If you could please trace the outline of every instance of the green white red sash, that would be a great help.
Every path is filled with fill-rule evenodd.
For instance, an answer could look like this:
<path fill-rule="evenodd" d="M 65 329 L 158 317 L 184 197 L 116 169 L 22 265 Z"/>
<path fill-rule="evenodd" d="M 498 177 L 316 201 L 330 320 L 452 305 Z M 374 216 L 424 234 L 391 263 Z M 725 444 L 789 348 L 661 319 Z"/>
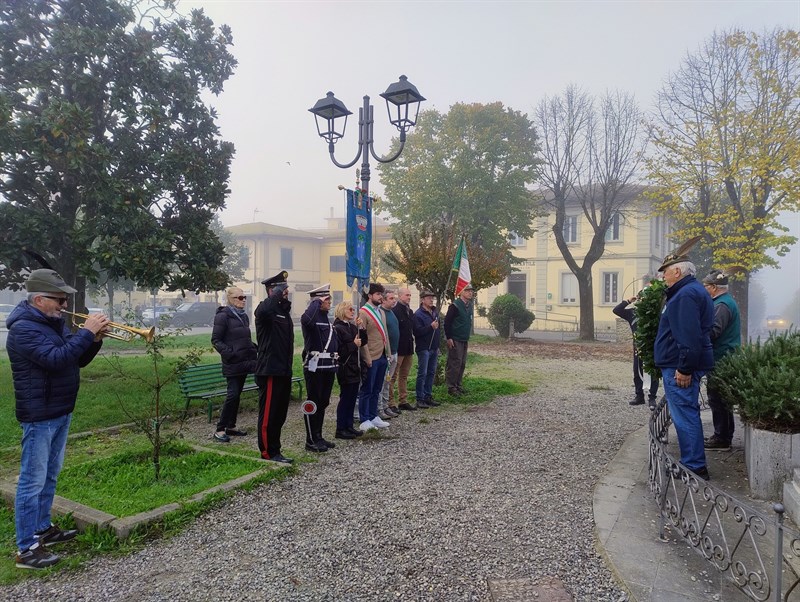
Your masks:
<path fill-rule="evenodd" d="M 387 345 L 387 333 L 382 319 L 377 309 L 367 302 L 362 308 L 362 309 L 368 317 L 372 319 L 379 331 L 382 337 L 385 348 Z"/>

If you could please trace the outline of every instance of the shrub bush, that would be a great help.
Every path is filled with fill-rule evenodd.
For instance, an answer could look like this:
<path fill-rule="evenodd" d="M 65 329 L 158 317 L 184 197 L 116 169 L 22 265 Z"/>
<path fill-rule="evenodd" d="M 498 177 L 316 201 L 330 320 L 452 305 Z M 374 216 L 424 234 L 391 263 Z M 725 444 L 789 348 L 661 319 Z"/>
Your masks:
<path fill-rule="evenodd" d="M 800 433 L 800 331 L 793 329 L 782 333 L 773 332 L 766 341 L 743 346 L 718 362 L 709 378 L 711 383 L 719 389 L 729 406 L 738 409 L 742 421 L 758 428 L 775 432 Z"/>
<path fill-rule="evenodd" d="M 510 323 L 513 321 L 515 333 L 521 333 L 528 329 L 535 318 L 534 314 L 526 309 L 522 301 L 516 296 L 512 294 L 506 294 L 496 297 L 488 311 L 487 316 L 492 327 L 503 337 L 508 338 L 510 334 L 509 331 Z"/>

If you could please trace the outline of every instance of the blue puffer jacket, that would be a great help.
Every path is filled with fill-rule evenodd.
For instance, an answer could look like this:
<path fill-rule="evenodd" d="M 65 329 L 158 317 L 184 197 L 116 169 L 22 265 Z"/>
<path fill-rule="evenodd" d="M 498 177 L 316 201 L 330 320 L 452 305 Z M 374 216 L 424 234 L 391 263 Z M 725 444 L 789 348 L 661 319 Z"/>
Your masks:
<path fill-rule="evenodd" d="M 654 348 L 655 365 L 660 368 L 675 368 L 683 374 L 691 374 L 697 371 L 707 371 L 714 367 L 713 351 L 710 337 L 714 315 L 713 303 L 710 296 L 694 276 L 687 276 L 669 287 L 666 294 L 667 300 L 662 312 Z"/>
<path fill-rule="evenodd" d="M 72 412 L 76 401 L 80 379 L 79 368 L 87 365 L 96 355 L 103 343 L 94 343 L 94 335 L 83 328 L 72 334 L 62 318 L 49 318 L 25 301 L 21 301 L 7 319 L 8 335 L 6 347 L 11 365 L 16 401 L 16 417 L 19 422 L 35 422 L 57 418 Z"/>

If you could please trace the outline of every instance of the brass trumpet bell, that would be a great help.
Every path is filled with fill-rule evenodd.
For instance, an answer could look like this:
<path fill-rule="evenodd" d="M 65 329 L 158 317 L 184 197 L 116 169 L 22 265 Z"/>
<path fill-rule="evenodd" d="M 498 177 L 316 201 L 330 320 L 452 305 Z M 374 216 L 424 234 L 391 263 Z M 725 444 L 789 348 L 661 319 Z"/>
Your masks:
<path fill-rule="evenodd" d="M 155 334 L 155 325 L 149 329 L 143 328 L 137 328 L 121 324 L 110 322 L 109 325 L 111 331 L 102 333 L 103 337 L 129 342 L 133 340 L 135 336 L 143 337 L 149 344 L 153 341 Z M 82 328 L 84 324 L 77 324 L 74 318 L 79 318 L 85 320 L 89 318 L 88 314 L 76 313 L 62 310 L 62 313 L 73 317 L 73 324 Z"/>

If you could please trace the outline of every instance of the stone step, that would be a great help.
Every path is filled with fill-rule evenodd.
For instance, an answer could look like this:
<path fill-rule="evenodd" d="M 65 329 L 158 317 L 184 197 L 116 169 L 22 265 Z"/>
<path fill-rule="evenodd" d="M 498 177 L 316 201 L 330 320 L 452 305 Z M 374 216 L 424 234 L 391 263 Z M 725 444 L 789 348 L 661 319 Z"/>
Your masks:
<path fill-rule="evenodd" d="M 786 510 L 787 516 L 796 524 L 800 525 L 800 469 L 794 467 L 792 480 L 786 481 L 783 486 L 783 504 Z"/>

